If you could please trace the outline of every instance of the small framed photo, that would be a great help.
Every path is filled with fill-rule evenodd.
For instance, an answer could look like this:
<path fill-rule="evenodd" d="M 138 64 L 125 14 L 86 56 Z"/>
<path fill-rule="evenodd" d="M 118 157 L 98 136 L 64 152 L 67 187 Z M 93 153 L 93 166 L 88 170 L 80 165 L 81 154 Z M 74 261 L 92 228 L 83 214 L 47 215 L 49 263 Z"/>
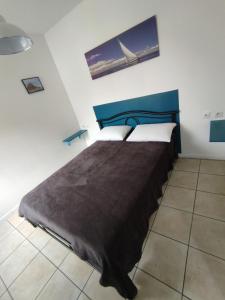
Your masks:
<path fill-rule="evenodd" d="M 26 89 L 29 95 L 30 94 L 37 92 L 45 90 L 44 89 L 44 88 L 39 78 L 40 77 L 34 77 L 30 78 L 22 79 L 22 82 Z"/>

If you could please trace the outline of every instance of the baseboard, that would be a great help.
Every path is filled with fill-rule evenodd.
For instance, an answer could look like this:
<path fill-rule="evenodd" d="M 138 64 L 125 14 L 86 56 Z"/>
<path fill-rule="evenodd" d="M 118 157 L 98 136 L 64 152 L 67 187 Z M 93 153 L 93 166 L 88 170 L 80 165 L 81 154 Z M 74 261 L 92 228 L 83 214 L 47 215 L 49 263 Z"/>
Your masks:
<path fill-rule="evenodd" d="M 18 210 L 19 204 L 16 205 L 16 206 L 11 209 L 6 213 L 2 216 L 0 216 L 0 222 L 6 220 L 12 212 L 14 212 L 17 208 Z"/>
<path fill-rule="evenodd" d="M 225 156 L 223 155 L 224 156 L 220 155 L 222 156 L 215 155 L 211 155 L 197 154 L 187 154 L 181 153 L 180 152 L 179 157 L 183 158 L 204 159 L 219 160 L 225 160 Z"/>

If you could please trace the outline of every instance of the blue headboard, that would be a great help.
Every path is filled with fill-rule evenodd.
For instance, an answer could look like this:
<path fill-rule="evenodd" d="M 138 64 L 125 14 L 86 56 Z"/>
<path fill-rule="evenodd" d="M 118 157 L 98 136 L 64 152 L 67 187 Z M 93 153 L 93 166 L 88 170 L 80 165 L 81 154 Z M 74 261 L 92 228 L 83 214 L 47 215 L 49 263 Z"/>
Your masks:
<path fill-rule="evenodd" d="M 160 123 L 171 122 L 177 122 L 176 135 L 176 140 L 177 150 L 179 154 L 181 151 L 180 125 L 179 110 L 179 99 L 178 90 L 172 90 L 174 91 L 165 92 L 157 94 L 151 95 L 120 101 L 94 106 L 94 111 L 100 128 L 107 126 L 120 125 L 124 124 L 128 124 L 134 127 L 138 124 Z"/>

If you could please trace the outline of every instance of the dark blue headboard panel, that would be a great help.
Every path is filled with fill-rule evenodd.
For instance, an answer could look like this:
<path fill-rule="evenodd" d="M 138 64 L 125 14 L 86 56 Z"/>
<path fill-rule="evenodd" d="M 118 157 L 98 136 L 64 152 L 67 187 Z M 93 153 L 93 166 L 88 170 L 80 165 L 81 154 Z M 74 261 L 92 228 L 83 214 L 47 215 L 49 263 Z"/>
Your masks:
<path fill-rule="evenodd" d="M 97 120 L 106 119 L 118 114 L 126 112 L 132 112 L 127 116 L 130 117 L 128 121 L 129 125 L 135 127 L 136 123 L 133 117 L 132 111 L 148 111 L 160 113 L 173 112 L 178 112 L 175 117 L 175 120 L 178 125 L 177 130 L 177 144 L 179 154 L 181 150 L 180 127 L 179 108 L 179 99 L 178 90 L 169 91 L 157 94 L 151 95 L 120 101 L 94 106 L 94 110 Z M 145 117 L 139 114 L 139 123 L 143 124 L 150 123 L 154 123 L 171 122 L 171 115 L 158 115 L 156 114 L 151 117 Z M 102 123 L 102 127 L 116 125 L 124 124 L 124 119 L 118 118 L 114 120 L 112 121 L 114 122 Z"/>

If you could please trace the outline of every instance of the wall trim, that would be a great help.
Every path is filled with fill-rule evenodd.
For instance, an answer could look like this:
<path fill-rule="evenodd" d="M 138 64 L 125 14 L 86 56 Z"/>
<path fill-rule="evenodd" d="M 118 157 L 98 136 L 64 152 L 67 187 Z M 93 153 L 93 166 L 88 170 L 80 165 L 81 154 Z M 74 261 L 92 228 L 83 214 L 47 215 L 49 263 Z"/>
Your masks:
<path fill-rule="evenodd" d="M 217 155 L 212 155 L 196 154 L 188 154 L 182 153 L 178 155 L 180 156 L 178 157 L 183 158 L 189 158 L 204 159 L 219 160 L 225 160 L 225 156 Z"/>
<path fill-rule="evenodd" d="M 2 216 L 0 216 L 0 222 L 1 222 L 7 219 L 11 213 L 15 211 L 15 210 L 19 208 L 19 204 L 18 204 L 15 206 Z"/>

